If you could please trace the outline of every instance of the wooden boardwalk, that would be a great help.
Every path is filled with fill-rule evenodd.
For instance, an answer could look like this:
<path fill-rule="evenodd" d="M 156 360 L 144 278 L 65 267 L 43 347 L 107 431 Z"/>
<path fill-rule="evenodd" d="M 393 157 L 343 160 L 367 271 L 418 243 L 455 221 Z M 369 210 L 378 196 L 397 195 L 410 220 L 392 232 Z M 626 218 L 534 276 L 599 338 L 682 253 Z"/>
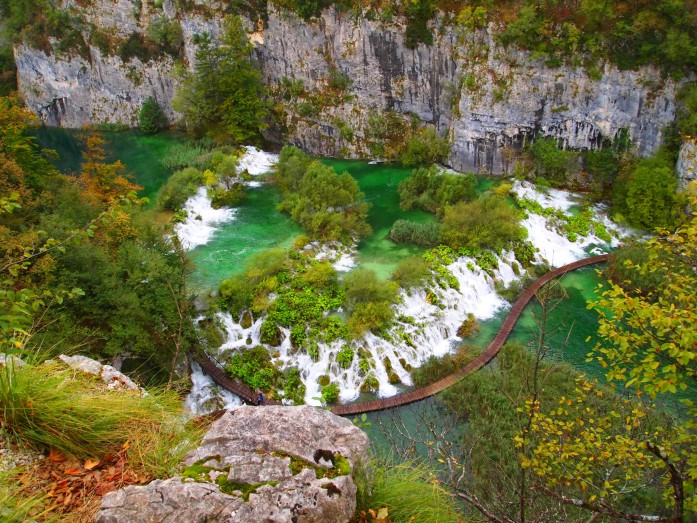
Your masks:
<path fill-rule="evenodd" d="M 453 385 L 471 373 L 476 371 L 489 363 L 498 353 L 508 338 L 525 307 L 542 287 L 552 280 L 570 271 L 586 266 L 603 262 L 610 259 L 611 254 L 603 254 L 574 262 L 555 269 L 542 276 L 530 285 L 518 299 L 509 312 L 495 337 L 486 349 L 475 359 L 458 371 L 427 386 L 402 394 L 382 399 L 334 406 L 331 410 L 335 415 L 354 415 L 406 405 L 434 395 Z M 193 355 L 204 371 L 220 386 L 239 396 L 247 403 L 254 404 L 256 400 L 256 393 L 248 387 L 232 380 L 211 360 L 205 354 Z M 269 400 L 268 404 L 279 404 Z"/>

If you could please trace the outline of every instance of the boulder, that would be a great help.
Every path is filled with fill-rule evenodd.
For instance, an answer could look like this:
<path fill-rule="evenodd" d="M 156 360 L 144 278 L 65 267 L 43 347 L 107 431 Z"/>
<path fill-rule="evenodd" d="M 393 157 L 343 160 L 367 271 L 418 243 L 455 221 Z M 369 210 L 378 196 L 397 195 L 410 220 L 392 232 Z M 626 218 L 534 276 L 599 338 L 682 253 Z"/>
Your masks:
<path fill-rule="evenodd" d="M 356 505 L 356 488 L 350 473 L 355 464 L 367 459 L 368 437 L 348 420 L 334 415 L 328 411 L 308 406 L 287 407 L 279 406 L 258 407 L 240 406 L 231 409 L 215 422 L 204 437 L 200 447 L 188 454 L 183 462 L 181 474 L 168 480 L 157 480 L 146 486 L 127 488 L 105 495 L 96 519 L 97 523 L 176 522 L 294 523 L 348 522 L 354 514 Z"/>
<path fill-rule="evenodd" d="M 61 355 L 57 357 L 64 363 L 73 369 L 77 370 L 100 377 L 107 384 L 107 388 L 112 389 L 123 389 L 136 390 L 144 392 L 142 388 L 135 383 L 128 377 L 110 365 L 103 365 L 97 361 L 85 356 L 78 355 L 74 356 Z"/>

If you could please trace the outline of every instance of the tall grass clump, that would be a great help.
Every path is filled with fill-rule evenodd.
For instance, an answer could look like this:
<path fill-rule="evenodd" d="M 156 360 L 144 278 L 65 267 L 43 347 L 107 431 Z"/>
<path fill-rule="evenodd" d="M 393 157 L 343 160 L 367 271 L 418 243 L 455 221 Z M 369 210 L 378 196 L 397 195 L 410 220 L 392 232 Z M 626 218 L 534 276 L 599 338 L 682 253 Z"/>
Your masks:
<path fill-rule="evenodd" d="M 214 147 L 214 143 L 209 140 L 202 139 L 195 141 L 190 141 L 174 145 L 167 151 L 167 155 L 161 159 L 162 165 L 168 169 L 177 170 L 189 167 L 200 169 L 204 169 L 208 167 L 210 162 L 210 150 Z"/>
<path fill-rule="evenodd" d="M 18 443 L 28 444 L 40 449 L 56 449 L 66 455 L 81 459 L 119 452 L 128 440 L 130 448 L 129 464 L 153 475 L 164 475 L 175 467 L 184 453 L 194 447 L 200 440 L 200 431 L 185 426 L 181 416 L 181 401 L 173 391 L 153 390 L 145 394 L 135 391 L 109 391 L 99 379 L 73 372 L 56 363 L 45 363 L 38 366 L 6 366 L 0 370 L 0 421 L 10 437 Z"/>
<path fill-rule="evenodd" d="M 0 521 L 4 523 L 20 523 L 39 520 L 45 523 L 57 521 L 57 517 L 50 515 L 44 504 L 45 497 L 40 495 L 28 496 L 24 491 L 25 487 L 19 482 L 17 477 L 11 473 L 0 473 Z"/>
<path fill-rule="evenodd" d="M 358 482 L 363 484 L 359 490 L 358 500 L 358 513 L 371 509 L 376 510 L 387 506 L 389 520 L 393 523 L 411 522 L 428 523 L 455 523 L 463 521 L 456 501 L 437 479 L 434 472 L 424 465 L 416 462 L 403 462 L 396 464 L 388 462 L 375 467 L 374 477 L 367 479 L 373 485 L 362 483 L 367 478 L 357 478 Z"/>

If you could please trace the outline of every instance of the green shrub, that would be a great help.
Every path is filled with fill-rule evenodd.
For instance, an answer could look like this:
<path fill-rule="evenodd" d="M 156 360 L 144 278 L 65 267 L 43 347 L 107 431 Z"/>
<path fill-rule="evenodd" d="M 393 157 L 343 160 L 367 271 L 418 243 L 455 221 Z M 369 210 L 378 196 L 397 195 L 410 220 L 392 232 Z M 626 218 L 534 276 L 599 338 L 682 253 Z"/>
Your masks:
<path fill-rule="evenodd" d="M 431 0 L 416 0 L 408 3 L 406 8 L 407 22 L 407 26 L 405 32 L 405 43 L 408 48 L 415 49 L 421 43 L 428 45 L 433 44 L 433 35 L 427 24 L 434 15 L 436 11 L 435 3 Z"/>
<path fill-rule="evenodd" d="M 245 275 L 241 274 L 226 279 L 221 282 L 219 289 L 219 298 L 223 307 L 235 316 L 239 316 L 243 311 L 248 310 L 251 306 L 254 293 L 255 283 L 249 280 Z"/>
<path fill-rule="evenodd" d="M 293 401 L 294 406 L 303 404 L 306 391 L 306 388 L 300 377 L 300 372 L 297 368 L 292 368 L 285 374 L 284 397 L 287 399 Z"/>
<path fill-rule="evenodd" d="M 152 50 L 141 33 L 135 32 L 129 35 L 127 39 L 122 42 L 119 49 L 119 55 L 122 61 L 126 63 L 130 61 L 134 58 L 138 58 L 141 62 L 145 63 L 153 58 Z"/>
<path fill-rule="evenodd" d="M 534 159 L 537 176 L 549 181 L 552 185 L 560 187 L 565 185 L 568 180 L 568 176 L 574 167 L 574 159 L 579 155 L 571 151 L 562 150 L 558 145 L 556 139 L 549 137 L 539 138 L 531 145 L 531 151 Z"/>
<path fill-rule="evenodd" d="M 167 126 L 167 118 L 157 102 L 153 97 L 149 97 L 143 104 L 139 113 L 139 126 L 142 132 L 146 134 L 153 134 L 159 132 Z"/>
<path fill-rule="evenodd" d="M 176 211 L 182 208 L 188 198 L 196 193 L 198 189 L 203 183 L 202 173 L 198 170 L 194 168 L 187 168 L 174 173 L 161 188 L 156 198 L 156 203 L 159 210 Z"/>
<path fill-rule="evenodd" d="M 329 87 L 335 89 L 343 91 L 351 87 L 352 82 L 351 78 L 338 68 L 332 68 L 329 72 Z"/>
<path fill-rule="evenodd" d="M 420 208 L 433 213 L 442 214 L 447 206 L 463 201 L 469 201 L 475 197 L 476 181 L 472 175 L 455 175 L 442 172 L 434 165 L 429 168 L 423 168 L 415 169 L 398 187 L 400 198 L 400 207 L 405 210 Z"/>
<path fill-rule="evenodd" d="M 623 215 L 630 225 L 647 230 L 653 230 L 657 228 L 672 228 L 679 222 L 683 214 L 681 210 L 682 204 L 681 198 L 676 194 L 678 183 L 671 161 L 659 155 L 654 157 L 640 160 L 623 171 L 614 186 L 613 203 L 615 210 Z"/>
<path fill-rule="evenodd" d="M 229 189 L 222 187 L 217 187 L 209 191 L 209 195 L 211 198 L 211 206 L 215 209 L 223 207 L 231 207 L 236 205 L 244 199 L 245 195 L 244 185 L 241 183 L 233 183 Z"/>
<path fill-rule="evenodd" d="M 367 269 L 358 269 L 351 272 L 344 278 L 345 306 L 350 315 L 348 326 L 355 338 L 369 330 L 376 332 L 389 326 L 394 318 L 394 312 L 391 307 L 397 296 L 398 286 L 393 282 L 380 280 L 374 271 Z"/>
<path fill-rule="evenodd" d="M 261 390 L 265 392 L 271 392 L 277 387 L 279 380 L 283 375 L 271 362 L 271 358 L 265 347 L 258 346 L 253 348 L 236 352 L 225 367 L 226 372 L 232 377 L 236 378 L 255 390 Z"/>
<path fill-rule="evenodd" d="M 174 57 L 180 56 L 184 41 L 182 29 L 180 23 L 176 20 L 169 20 L 164 17 L 158 17 L 151 21 L 147 29 L 146 34 L 148 39 L 159 47 L 160 52 L 169 54 Z"/>
<path fill-rule="evenodd" d="M 520 224 L 520 214 L 504 199 L 493 196 L 486 196 L 472 202 L 462 202 L 446 210 L 442 226 L 442 241 L 447 245 L 456 250 L 465 247 L 476 250 L 490 249 L 499 253 L 512 242 L 525 239 L 527 232 Z"/>
<path fill-rule="evenodd" d="M 451 146 L 447 139 L 443 139 L 439 137 L 435 129 L 431 127 L 424 127 L 410 137 L 407 142 L 404 150 L 400 156 L 400 161 L 406 166 L 421 166 L 430 165 L 436 163 L 443 163 L 449 155 L 451 150 Z"/>
<path fill-rule="evenodd" d="M 429 265 L 422 256 L 414 256 L 403 259 L 399 262 L 391 278 L 402 288 L 408 290 L 412 288 L 422 286 L 431 276 Z"/>
<path fill-rule="evenodd" d="M 475 358 L 480 351 L 477 349 L 468 345 L 459 345 L 454 354 L 447 354 L 441 358 L 434 356 L 430 356 L 420 367 L 412 369 L 411 376 L 413 381 L 416 386 L 421 387 L 435 382 L 450 375 L 459 370 Z"/>
<path fill-rule="evenodd" d="M 399 219 L 394 223 L 387 237 L 397 243 L 409 243 L 426 247 L 432 247 L 437 245 L 440 241 L 440 224 L 433 222 L 422 223 Z"/>
<path fill-rule="evenodd" d="M 321 391 L 321 395 L 322 399 L 325 404 L 333 404 L 337 402 L 339 395 L 340 391 L 338 383 L 330 383 L 327 385 L 322 387 Z"/>
<path fill-rule="evenodd" d="M 347 173 L 339 175 L 331 168 L 318 161 L 309 161 L 308 156 L 292 147 L 285 147 L 281 154 L 275 177 L 282 189 L 282 200 L 278 207 L 280 211 L 286 212 L 307 231 L 311 237 L 326 240 L 334 240 L 349 241 L 369 234 L 371 230 L 367 222 L 368 204 L 362 201 L 364 195 L 360 191 L 356 180 Z"/>

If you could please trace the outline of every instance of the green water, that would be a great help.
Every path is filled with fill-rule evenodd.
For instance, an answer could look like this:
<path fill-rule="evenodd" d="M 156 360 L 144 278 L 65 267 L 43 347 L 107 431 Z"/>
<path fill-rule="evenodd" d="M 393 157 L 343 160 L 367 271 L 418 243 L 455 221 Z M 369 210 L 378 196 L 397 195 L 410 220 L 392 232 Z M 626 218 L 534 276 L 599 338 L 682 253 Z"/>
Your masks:
<path fill-rule="evenodd" d="M 121 160 L 133 177 L 133 181 L 144 188 L 139 194 L 152 200 L 171 173 L 159 161 L 165 157 L 172 146 L 183 141 L 184 137 L 175 133 L 164 133 L 153 136 L 149 136 L 133 130 L 129 131 L 100 133 L 107 142 L 108 161 Z M 80 138 L 86 131 L 43 127 L 37 130 L 36 135 L 37 141 L 42 147 L 55 150 L 59 155 L 53 162 L 59 170 L 65 173 L 74 173 L 79 172 L 82 159 L 83 144 Z"/>
<path fill-rule="evenodd" d="M 295 237 L 303 231 L 286 215 L 275 210 L 280 198 L 277 188 L 268 186 L 247 189 L 244 201 L 236 209 L 236 213 L 233 220 L 221 226 L 208 244 L 197 247 L 190 252 L 196 266 L 193 284 L 202 290 L 216 288 L 222 280 L 243 270 L 247 261 L 252 255 L 274 247 L 289 247 Z"/>

